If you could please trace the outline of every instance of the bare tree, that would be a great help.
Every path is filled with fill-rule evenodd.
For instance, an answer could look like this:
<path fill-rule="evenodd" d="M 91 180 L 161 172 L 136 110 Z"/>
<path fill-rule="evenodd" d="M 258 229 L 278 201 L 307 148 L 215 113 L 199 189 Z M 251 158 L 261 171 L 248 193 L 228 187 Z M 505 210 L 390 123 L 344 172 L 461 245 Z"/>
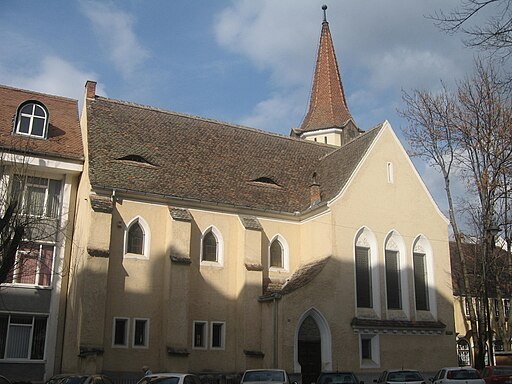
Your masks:
<path fill-rule="evenodd" d="M 503 201 L 510 186 L 504 184 L 504 175 L 510 174 L 512 162 L 512 143 L 511 139 L 512 107 L 510 95 L 499 74 L 493 66 L 477 61 L 474 75 L 458 83 L 456 92 L 452 93 L 443 86 L 442 91 L 435 94 L 431 92 L 415 90 L 412 94 L 404 93 L 403 98 L 406 107 L 400 114 L 407 119 L 409 124 L 405 131 L 414 155 L 421 156 L 440 171 L 443 176 L 451 223 L 462 271 L 462 290 L 469 304 L 471 330 L 477 346 L 475 365 L 480 368 L 484 365 L 485 344 L 492 345 L 492 338 L 489 303 L 488 281 L 487 277 L 499 271 L 493 265 L 493 248 L 491 242 L 490 230 L 496 224 L 505 226 L 505 222 L 498 212 L 499 203 Z M 477 229 L 473 236 L 479 239 L 480 255 L 484 255 L 478 263 L 468 266 L 459 224 L 462 218 L 457 212 L 452 196 L 451 183 L 455 178 L 454 166 L 466 182 L 467 192 L 476 203 L 476 211 L 472 212 Z M 475 290 L 475 276 L 482 276 L 480 288 Z M 478 268 L 471 272 L 470 268 Z"/>
<path fill-rule="evenodd" d="M 476 47 L 489 52 L 496 57 L 503 59 L 508 59 L 512 53 L 512 4 L 510 0 L 462 0 L 460 6 L 449 12 L 438 11 L 432 17 L 440 28 L 450 33 L 461 32 L 466 36 L 464 43 L 470 47 Z M 487 16 L 482 24 L 475 23 L 475 19 L 481 16 Z"/>
<path fill-rule="evenodd" d="M 53 247 L 60 232 L 59 223 L 60 213 L 61 180 L 53 180 L 38 176 L 36 169 L 31 168 L 25 160 L 27 147 L 22 151 L 0 152 L 0 284 L 8 282 L 25 282 L 16 280 L 16 274 L 20 279 L 22 275 L 34 280 L 34 284 L 45 285 L 51 280 L 53 257 Z M 36 282 L 35 274 L 39 274 Z"/>

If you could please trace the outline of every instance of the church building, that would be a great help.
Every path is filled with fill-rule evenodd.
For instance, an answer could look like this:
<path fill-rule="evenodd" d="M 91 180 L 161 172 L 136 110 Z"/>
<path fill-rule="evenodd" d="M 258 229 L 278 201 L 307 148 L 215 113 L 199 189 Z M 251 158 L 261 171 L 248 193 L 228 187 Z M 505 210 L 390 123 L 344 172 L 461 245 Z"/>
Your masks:
<path fill-rule="evenodd" d="M 364 375 L 374 375 L 388 368 L 407 367 L 430 373 L 442 366 L 456 365 L 456 354 L 447 220 L 434 201 L 388 121 L 363 130 L 358 126 L 349 110 L 329 28 L 324 14 L 309 107 L 301 126 L 285 136 L 246 127 L 98 96 L 95 81 L 87 81 L 81 119 L 85 163 L 77 198 L 77 212 L 67 305 L 62 371 L 105 372 L 115 378 L 139 373 L 144 364 L 154 371 L 188 372 L 230 375 L 254 368 L 280 368 L 301 376 L 303 384 L 313 382 L 321 371 L 348 370 Z"/>

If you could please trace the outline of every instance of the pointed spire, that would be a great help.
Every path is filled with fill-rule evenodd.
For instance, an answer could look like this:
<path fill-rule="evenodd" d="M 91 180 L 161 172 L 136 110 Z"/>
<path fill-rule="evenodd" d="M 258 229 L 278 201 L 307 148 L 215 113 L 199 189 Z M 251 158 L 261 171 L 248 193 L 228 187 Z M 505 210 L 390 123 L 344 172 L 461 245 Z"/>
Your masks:
<path fill-rule="evenodd" d="M 300 128 L 303 132 L 335 127 L 339 128 L 343 128 L 352 117 L 348 108 L 340 75 L 326 13 L 327 5 L 322 6 L 324 15 L 315 71 L 312 88 L 309 109 L 304 119 Z"/>

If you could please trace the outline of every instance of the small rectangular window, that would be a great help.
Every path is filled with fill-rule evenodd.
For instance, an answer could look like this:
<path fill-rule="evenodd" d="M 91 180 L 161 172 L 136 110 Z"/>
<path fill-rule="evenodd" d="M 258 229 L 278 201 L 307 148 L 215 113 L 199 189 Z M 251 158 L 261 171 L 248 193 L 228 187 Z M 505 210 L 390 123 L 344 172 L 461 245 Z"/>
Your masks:
<path fill-rule="evenodd" d="M 136 347 L 148 347 L 149 319 L 134 319 L 134 323 L 133 346 Z"/>
<path fill-rule="evenodd" d="M 372 356 L 371 349 L 371 339 L 362 339 L 361 342 L 361 355 L 362 359 L 364 359 L 371 360 Z"/>
<path fill-rule="evenodd" d="M 225 329 L 225 323 L 223 322 L 212 322 L 211 325 L 211 348 L 214 349 L 224 349 Z"/>
<path fill-rule="evenodd" d="M 193 324 L 193 347 L 196 349 L 206 349 L 207 347 L 206 341 L 207 339 L 207 322 L 203 321 L 194 321 Z"/>
<path fill-rule="evenodd" d="M 128 333 L 128 318 L 113 318 L 113 346 L 118 347 L 127 347 Z"/>
<path fill-rule="evenodd" d="M 362 334 L 360 337 L 360 363 L 361 367 L 366 368 L 376 368 L 380 366 L 380 355 L 379 336 L 377 335 Z"/>

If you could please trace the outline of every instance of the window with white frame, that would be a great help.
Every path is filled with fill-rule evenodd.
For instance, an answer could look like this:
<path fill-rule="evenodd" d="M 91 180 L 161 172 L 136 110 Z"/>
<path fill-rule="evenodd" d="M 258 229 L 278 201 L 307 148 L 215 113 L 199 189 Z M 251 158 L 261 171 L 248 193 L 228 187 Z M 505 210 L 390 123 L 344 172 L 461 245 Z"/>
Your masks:
<path fill-rule="evenodd" d="M 113 317 L 113 334 L 112 345 L 115 347 L 128 347 L 128 339 L 129 319 L 122 317 Z"/>
<path fill-rule="evenodd" d="M 62 181 L 54 179 L 41 177 L 19 175 L 15 174 L 12 178 L 11 193 L 13 197 L 18 197 L 18 202 L 22 212 L 31 216 L 42 217 L 54 219 L 58 219 L 61 199 L 61 191 Z"/>
<path fill-rule="evenodd" d="M 47 287 L 51 286 L 53 271 L 53 266 L 55 247 L 53 244 L 44 244 L 32 243 L 21 243 L 16 254 L 15 262 L 13 267 L 7 276 L 5 282 L 13 284 L 21 284 L 34 285 L 43 287 Z"/>
<path fill-rule="evenodd" d="M 360 334 L 360 363 L 361 367 L 366 368 L 375 368 L 380 366 L 380 350 L 379 335 Z"/>
<path fill-rule="evenodd" d="M 137 347 L 142 348 L 140 347 L 148 348 L 149 326 L 149 319 L 135 318 L 133 328 L 133 347 Z"/>
<path fill-rule="evenodd" d="M 211 328 L 210 332 L 211 336 L 210 344 L 210 348 L 215 349 L 224 349 L 225 337 L 225 322 L 217 322 L 213 321 L 212 323 L 211 321 Z"/>
<path fill-rule="evenodd" d="M 194 321 L 193 324 L 193 348 L 198 349 L 206 349 L 207 347 L 207 327 L 208 323 L 205 321 Z"/>
<path fill-rule="evenodd" d="M 46 138 L 48 129 L 48 112 L 46 107 L 42 103 L 31 101 L 21 105 L 18 110 L 16 117 L 15 128 L 15 133 L 17 134 L 40 138 Z"/>
<path fill-rule="evenodd" d="M 43 360 L 46 340 L 47 317 L 38 315 L 14 314 L 0 314 L 0 359 L 7 360 Z"/>
<path fill-rule="evenodd" d="M 206 265 L 223 266 L 223 240 L 220 232 L 215 228 L 217 227 L 212 226 L 205 231 L 202 236 L 201 241 L 201 251 L 200 258 L 202 264 Z"/>
<path fill-rule="evenodd" d="M 142 258 L 147 258 L 149 255 L 149 235 L 149 228 L 145 221 L 140 217 L 136 217 L 129 223 L 125 231 L 125 245 L 125 257 Z"/>

